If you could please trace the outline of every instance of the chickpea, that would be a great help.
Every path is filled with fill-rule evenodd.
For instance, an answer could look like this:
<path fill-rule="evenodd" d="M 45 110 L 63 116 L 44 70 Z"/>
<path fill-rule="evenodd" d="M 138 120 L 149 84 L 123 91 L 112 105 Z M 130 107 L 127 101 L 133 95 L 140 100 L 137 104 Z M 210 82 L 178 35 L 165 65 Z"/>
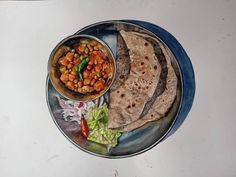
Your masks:
<path fill-rule="evenodd" d="M 76 65 L 80 63 L 81 62 L 80 58 L 76 58 L 73 62 L 74 65 Z"/>
<path fill-rule="evenodd" d="M 91 79 L 92 78 L 85 78 L 83 84 L 86 85 L 90 85 Z"/>
<path fill-rule="evenodd" d="M 66 67 L 65 66 L 61 66 L 60 68 L 60 72 L 63 73 L 66 71 Z"/>
<path fill-rule="evenodd" d="M 91 73 L 95 75 L 96 73 L 95 69 L 92 69 Z"/>
<path fill-rule="evenodd" d="M 69 80 L 66 84 L 66 85 L 69 89 L 74 90 L 74 83 L 70 81 Z"/>
<path fill-rule="evenodd" d="M 108 74 L 104 74 L 103 77 L 104 79 L 108 78 Z"/>
<path fill-rule="evenodd" d="M 93 46 L 97 45 L 97 42 L 94 40 L 93 39 L 90 43 L 91 46 Z"/>
<path fill-rule="evenodd" d="M 73 67 L 72 63 L 69 63 L 67 66 L 68 69 L 71 69 Z"/>
<path fill-rule="evenodd" d="M 74 81 L 75 77 L 75 75 L 69 74 L 69 81 Z"/>
<path fill-rule="evenodd" d="M 103 63 L 102 66 L 103 70 L 107 69 L 109 66 L 107 63 Z"/>
<path fill-rule="evenodd" d="M 74 54 L 73 52 L 68 52 L 65 57 L 68 61 L 72 61 Z"/>
<path fill-rule="evenodd" d="M 91 86 L 93 86 L 96 81 L 96 79 L 92 79 L 90 83 Z"/>
<path fill-rule="evenodd" d="M 94 88 L 90 86 L 83 86 L 82 89 L 84 93 L 89 92 L 95 91 L 94 90 Z"/>
<path fill-rule="evenodd" d="M 94 64 L 94 60 L 92 59 L 91 59 L 88 64 L 89 65 L 93 65 Z"/>
<path fill-rule="evenodd" d="M 77 49 L 78 53 L 81 53 L 79 54 L 83 53 L 86 47 L 86 45 L 87 44 L 83 43 L 79 45 Z"/>
<path fill-rule="evenodd" d="M 99 79 L 101 77 L 101 73 L 99 72 L 97 72 L 96 75 Z"/>
<path fill-rule="evenodd" d="M 83 82 L 82 81 L 78 81 L 78 87 L 81 88 L 83 87 Z"/>
<path fill-rule="evenodd" d="M 96 72 L 100 72 L 102 68 L 102 66 L 98 64 L 98 65 L 95 66 L 95 70 Z"/>
<path fill-rule="evenodd" d="M 78 83 L 78 79 L 74 79 L 73 83 L 74 82 L 76 85 Z"/>
<path fill-rule="evenodd" d="M 84 78 L 88 78 L 90 74 L 91 73 L 87 70 L 84 70 L 83 72 L 83 76 Z"/>
<path fill-rule="evenodd" d="M 92 65 L 90 65 L 88 64 L 86 68 L 89 70 L 93 69 L 92 68 Z"/>
<path fill-rule="evenodd" d="M 91 78 L 95 78 L 93 77 L 97 74 L 91 72 L 89 76 Z"/>
<path fill-rule="evenodd" d="M 78 87 L 77 90 L 79 93 L 83 93 L 82 88 L 80 87 Z"/>
<path fill-rule="evenodd" d="M 76 52 L 74 55 L 74 58 L 77 58 L 79 56 Z"/>
<path fill-rule="evenodd" d="M 73 67 L 71 70 L 70 74 L 77 76 L 75 75 L 77 75 L 76 68 L 77 67 Z"/>
<path fill-rule="evenodd" d="M 100 44 L 97 44 L 98 49 L 101 50 L 103 48 L 102 44 L 98 43 Z"/>
<path fill-rule="evenodd" d="M 84 54 L 88 54 L 89 53 L 89 49 L 87 48 L 85 48 L 84 52 L 86 53 Z"/>
<path fill-rule="evenodd" d="M 110 73 L 111 71 L 111 69 L 110 68 L 106 68 L 104 71 L 107 73 Z"/>
<path fill-rule="evenodd" d="M 94 87 L 94 90 L 98 91 L 98 92 L 104 89 L 105 87 L 105 82 L 103 80 L 99 80 L 101 81 L 98 81 L 95 83 L 93 89 Z"/>
<path fill-rule="evenodd" d="M 62 57 L 59 61 L 60 64 L 64 66 L 67 66 L 69 63 L 69 59 L 68 61 L 66 57 L 63 58 Z"/>
<path fill-rule="evenodd" d="M 101 58 L 99 58 L 98 61 L 99 64 L 103 64 L 104 62 L 105 61 Z"/>
<path fill-rule="evenodd" d="M 92 54 L 94 55 L 98 55 L 99 53 L 99 51 L 93 51 Z"/>
<path fill-rule="evenodd" d="M 94 46 L 93 49 L 97 51 L 98 50 L 99 50 L 98 46 Z"/>
<path fill-rule="evenodd" d="M 64 83 L 66 83 L 69 79 L 69 75 L 64 73 L 60 76 L 60 80 Z"/>
<path fill-rule="evenodd" d="M 88 47 L 90 52 L 94 51 L 93 50 L 92 46 L 89 44 L 86 46 Z"/>

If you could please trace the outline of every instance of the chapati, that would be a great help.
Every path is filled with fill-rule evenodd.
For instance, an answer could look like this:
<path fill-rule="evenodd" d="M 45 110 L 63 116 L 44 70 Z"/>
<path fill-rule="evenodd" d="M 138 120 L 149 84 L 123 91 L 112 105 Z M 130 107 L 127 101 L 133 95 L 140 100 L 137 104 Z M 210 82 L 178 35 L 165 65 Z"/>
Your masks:
<path fill-rule="evenodd" d="M 173 57 L 171 53 L 161 42 L 157 40 L 163 52 L 167 62 L 167 69 L 166 88 L 162 94 L 156 98 L 156 99 L 152 106 L 149 110 L 148 113 L 139 119 L 123 127 L 123 131 L 131 131 L 138 128 L 142 126 L 148 122 L 157 120 L 164 117 L 168 111 L 171 107 L 176 97 L 177 83 L 177 77 L 173 68 L 171 64 L 171 58 Z"/>
<path fill-rule="evenodd" d="M 150 42 L 141 36 L 138 35 L 133 32 L 128 32 L 121 30 L 120 33 L 124 40 L 129 50 L 130 60 L 130 73 L 124 83 L 115 90 L 110 93 L 110 102 L 109 115 L 108 128 L 117 128 L 126 125 L 139 119 L 141 115 L 147 101 L 151 99 L 154 93 L 158 83 L 161 71 L 161 67 L 155 55 L 154 49 Z"/>

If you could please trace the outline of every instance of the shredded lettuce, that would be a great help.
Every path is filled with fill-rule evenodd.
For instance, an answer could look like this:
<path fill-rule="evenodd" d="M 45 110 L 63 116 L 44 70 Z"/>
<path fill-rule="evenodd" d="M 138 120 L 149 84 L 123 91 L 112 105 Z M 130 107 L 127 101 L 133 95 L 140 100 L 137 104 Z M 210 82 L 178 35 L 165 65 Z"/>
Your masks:
<path fill-rule="evenodd" d="M 107 145 L 112 145 L 110 146 L 115 147 L 118 143 L 118 139 L 121 135 L 121 131 L 117 130 L 109 129 L 108 126 L 108 109 L 106 104 L 104 104 L 100 107 L 97 107 L 91 110 L 89 115 L 88 124 L 90 131 L 89 135 L 87 139 L 95 142 Z"/>

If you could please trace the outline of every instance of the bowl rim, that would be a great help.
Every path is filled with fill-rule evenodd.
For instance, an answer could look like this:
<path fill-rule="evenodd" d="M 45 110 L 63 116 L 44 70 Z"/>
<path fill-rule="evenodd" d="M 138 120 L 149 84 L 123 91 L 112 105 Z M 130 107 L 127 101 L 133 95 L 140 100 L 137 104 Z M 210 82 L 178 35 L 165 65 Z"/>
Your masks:
<path fill-rule="evenodd" d="M 116 60 L 115 56 L 112 51 L 110 47 L 106 44 L 106 42 L 100 39 L 99 38 L 92 35 L 84 34 L 75 34 L 68 36 L 60 41 L 54 48 L 51 52 L 49 57 L 47 66 L 47 70 L 49 77 L 50 80 L 53 86 L 57 91 L 60 94 L 64 97 L 66 98 L 74 101 L 87 102 L 95 100 L 102 96 L 106 93 L 108 92 L 114 81 L 116 76 L 116 68 L 117 70 L 116 64 Z M 102 93 L 103 94 L 96 94 L 98 95 L 92 98 L 93 99 L 84 100 L 74 99 L 67 96 L 63 94 L 63 93 L 59 91 L 53 82 L 51 78 L 51 73 L 50 71 L 53 58 L 57 50 L 66 42 L 74 38 L 85 38 L 92 39 L 102 44 L 110 54 L 113 62 L 114 66 L 113 76 L 111 81 L 109 85 Z"/>

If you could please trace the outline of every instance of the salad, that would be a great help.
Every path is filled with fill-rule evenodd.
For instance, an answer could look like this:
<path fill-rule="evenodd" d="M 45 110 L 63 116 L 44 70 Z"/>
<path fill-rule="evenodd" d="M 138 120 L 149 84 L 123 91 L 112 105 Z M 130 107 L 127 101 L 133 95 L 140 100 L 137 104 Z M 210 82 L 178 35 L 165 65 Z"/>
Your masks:
<path fill-rule="evenodd" d="M 81 130 L 81 132 L 84 138 L 91 141 L 102 144 L 107 145 L 110 147 L 115 147 L 118 143 L 118 139 L 121 135 L 121 131 L 117 130 L 118 129 L 113 130 L 108 128 L 108 108 L 106 103 L 104 103 L 104 98 L 100 99 L 100 103 L 97 101 L 96 105 L 93 101 L 84 103 L 85 102 L 76 102 L 69 100 L 65 100 L 61 98 L 58 96 L 57 98 L 60 105 L 63 111 L 62 112 L 63 117 L 62 118 L 66 121 L 72 122 L 76 122 L 78 123 Z"/>
<path fill-rule="evenodd" d="M 95 108 L 91 111 L 89 116 L 88 123 L 89 131 L 90 129 L 89 135 L 87 139 L 101 144 L 112 145 L 110 146 L 115 147 L 118 143 L 118 139 L 121 135 L 121 131 L 117 130 L 109 129 L 108 126 L 108 109 L 106 104 L 103 105 L 103 106 Z"/>

